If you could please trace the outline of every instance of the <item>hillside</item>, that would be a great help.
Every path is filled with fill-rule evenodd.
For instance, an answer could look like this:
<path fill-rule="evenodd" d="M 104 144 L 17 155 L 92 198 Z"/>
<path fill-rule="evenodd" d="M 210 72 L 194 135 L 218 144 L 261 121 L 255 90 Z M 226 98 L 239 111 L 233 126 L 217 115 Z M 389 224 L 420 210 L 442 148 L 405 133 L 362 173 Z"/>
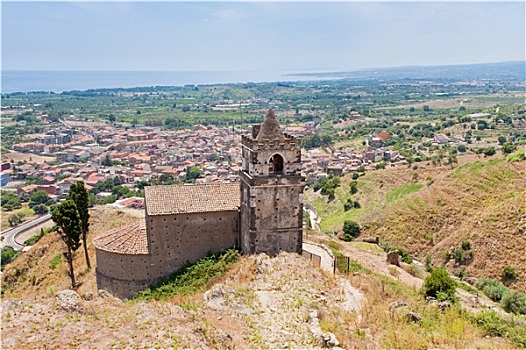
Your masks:
<path fill-rule="evenodd" d="M 362 251 L 355 257 L 364 262 L 376 261 L 379 272 L 363 267 L 357 262 L 353 263 L 353 273 L 346 277 L 329 274 L 312 265 L 300 255 L 284 253 L 272 258 L 262 255 L 242 257 L 219 278 L 209 281 L 205 288 L 188 295 L 176 295 L 164 301 L 148 300 L 123 302 L 97 290 L 94 273 L 85 269 L 84 256 L 80 252 L 75 259 L 76 275 L 81 284 L 76 290 L 83 299 L 81 308 L 76 311 L 65 311 L 57 305 L 54 294 L 69 287 L 65 261 L 56 258 L 63 248 L 62 243 L 52 234 L 46 236 L 27 253 L 22 255 L 7 267 L 2 276 L 2 348 L 26 349 L 35 347 L 64 348 L 229 348 L 251 349 L 258 348 L 322 348 L 322 344 L 315 334 L 334 334 L 343 348 L 514 348 L 515 345 L 500 337 L 488 336 L 460 308 L 454 307 L 442 312 L 435 305 L 428 305 L 416 289 L 401 282 L 400 276 L 408 276 L 402 268 L 386 265 L 384 253 L 377 249 L 369 250 L 362 247 L 332 244 L 346 252 Z M 114 226 L 138 218 L 118 210 L 99 207 L 92 211 L 91 238 Z M 416 323 L 407 320 L 407 311 L 418 312 L 422 317 L 422 322 Z"/>
<path fill-rule="evenodd" d="M 488 277 L 500 279 L 503 267 L 508 265 L 514 268 L 519 277 L 509 285 L 515 289 L 526 291 L 526 197 L 526 162 L 510 162 L 503 157 L 479 158 L 466 156 L 458 167 L 428 165 L 419 163 L 411 168 L 382 170 L 369 173 L 358 179 L 358 193 L 352 197 L 349 192 L 350 175 L 344 176 L 341 187 L 337 189 L 335 200 L 328 202 L 326 197 L 310 191 L 306 194 L 317 208 L 321 221 L 320 226 L 323 232 L 341 232 L 343 221 L 351 219 L 359 222 L 363 228 L 362 236 L 377 236 L 394 247 L 403 247 L 414 257 L 422 261 L 429 254 L 435 266 L 447 264 L 451 271 L 477 277 Z M 451 256 L 464 240 L 471 246 L 472 258 L 465 256 L 461 264 L 455 264 L 454 259 L 445 259 L 448 251 Z M 343 203 L 350 197 L 359 201 L 362 208 L 343 211 Z"/>

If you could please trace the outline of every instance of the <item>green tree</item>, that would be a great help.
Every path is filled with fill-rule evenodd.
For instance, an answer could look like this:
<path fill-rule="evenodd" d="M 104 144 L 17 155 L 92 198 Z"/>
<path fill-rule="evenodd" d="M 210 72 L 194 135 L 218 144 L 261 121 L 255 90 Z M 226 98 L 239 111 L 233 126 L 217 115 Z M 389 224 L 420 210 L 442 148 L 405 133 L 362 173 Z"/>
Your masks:
<path fill-rule="evenodd" d="M 499 135 L 498 140 L 499 145 L 503 145 L 507 140 L 506 137 L 502 136 L 500 136 Z"/>
<path fill-rule="evenodd" d="M 76 183 L 71 185 L 69 191 L 68 198 L 72 200 L 75 204 L 81 221 L 81 233 L 84 249 L 85 256 L 88 269 L 92 269 L 91 268 L 87 246 L 87 236 L 89 228 L 89 217 L 90 217 L 88 209 L 89 205 L 89 196 L 83 181 L 77 181 Z"/>
<path fill-rule="evenodd" d="M 33 209 L 36 214 L 42 215 L 48 213 L 49 209 L 48 208 L 45 204 L 38 204 L 34 206 Z"/>
<path fill-rule="evenodd" d="M 515 151 L 516 150 L 516 146 L 509 142 L 508 142 L 504 144 L 501 149 L 504 154 L 509 154 Z"/>
<path fill-rule="evenodd" d="M 46 204 L 48 200 L 48 196 L 46 192 L 41 190 L 37 190 L 32 193 L 29 203 L 29 207 L 32 208 L 37 205 L 42 204 Z"/>
<path fill-rule="evenodd" d="M 189 181 L 194 181 L 198 178 L 201 177 L 201 172 L 199 168 L 197 167 L 192 167 L 187 171 L 186 176 L 186 180 Z"/>
<path fill-rule="evenodd" d="M 20 207 L 20 201 L 16 193 L 7 191 L 1 191 L 0 196 L 1 207 L 6 210 L 12 210 L 12 209 Z"/>
<path fill-rule="evenodd" d="M 438 268 L 433 270 L 426 278 L 423 285 L 422 290 L 425 295 L 433 297 L 441 301 L 448 300 L 452 301 L 456 301 L 455 290 L 456 292 L 456 287 L 455 283 L 448 274 L 444 268 Z"/>
<path fill-rule="evenodd" d="M 357 236 L 361 233 L 361 229 L 360 225 L 356 222 L 352 220 L 345 220 L 343 226 L 344 238 L 342 238 L 346 241 L 352 241 L 353 238 Z"/>
<path fill-rule="evenodd" d="M 68 199 L 57 206 L 52 215 L 52 220 L 59 226 L 57 231 L 61 238 L 67 246 L 67 250 L 64 255 L 69 265 L 69 272 L 73 290 L 76 287 L 73 263 L 73 254 L 80 246 L 80 241 L 82 229 L 81 226 L 81 220 L 76 206 L 73 200 Z"/>
<path fill-rule="evenodd" d="M 1 261 L 0 265 L 3 269 L 5 265 L 9 263 L 13 260 L 19 255 L 20 255 L 21 251 L 17 251 L 13 248 L 9 246 L 7 246 L 1 249 Z"/>
<path fill-rule="evenodd" d="M 109 154 L 107 154 L 102 158 L 101 163 L 101 165 L 106 166 L 110 166 L 112 165 L 112 161 Z"/>
<path fill-rule="evenodd" d="M 357 193 L 358 192 L 357 185 L 357 181 L 351 181 L 350 184 L 350 194 L 352 195 Z"/>
<path fill-rule="evenodd" d="M 12 227 L 13 227 L 21 223 L 24 216 L 22 213 L 17 213 L 10 215 L 8 218 L 8 224 Z"/>

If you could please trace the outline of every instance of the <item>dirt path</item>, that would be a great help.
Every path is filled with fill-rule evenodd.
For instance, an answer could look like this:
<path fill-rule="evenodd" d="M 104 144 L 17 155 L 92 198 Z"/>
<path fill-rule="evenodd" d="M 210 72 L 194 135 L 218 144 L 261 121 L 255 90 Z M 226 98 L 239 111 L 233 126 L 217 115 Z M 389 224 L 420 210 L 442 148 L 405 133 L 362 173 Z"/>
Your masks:
<path fill-rule="evenodd" d="M 375 272 L 398 280 L 405 284 L 413 287 L 420 288 L 423 284 L 423 280 L 410 274 L 402 268 L 388 263 L 386 260 L 386 255 L 383 251 L 381 252 L 374 251 L 368 252 L 361 250 L 351 245 L 345 245 L 342 251 L 345 255 L 355 260 L 365 267 Z"/>

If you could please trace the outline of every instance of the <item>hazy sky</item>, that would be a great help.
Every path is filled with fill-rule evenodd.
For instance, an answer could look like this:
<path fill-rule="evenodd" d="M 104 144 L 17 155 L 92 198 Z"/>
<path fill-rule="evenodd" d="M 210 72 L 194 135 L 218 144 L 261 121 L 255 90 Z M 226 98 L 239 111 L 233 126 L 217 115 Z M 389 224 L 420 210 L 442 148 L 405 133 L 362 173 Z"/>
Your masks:
<path fill-rule="evenodd" d="M 525 2 L 287 2 L 14 2 L 2 1 L 2 69 L 51 70 L 255 70 L 316 71 L 352 70 L 360 68 L 498 62 L 525 59 Z"/>

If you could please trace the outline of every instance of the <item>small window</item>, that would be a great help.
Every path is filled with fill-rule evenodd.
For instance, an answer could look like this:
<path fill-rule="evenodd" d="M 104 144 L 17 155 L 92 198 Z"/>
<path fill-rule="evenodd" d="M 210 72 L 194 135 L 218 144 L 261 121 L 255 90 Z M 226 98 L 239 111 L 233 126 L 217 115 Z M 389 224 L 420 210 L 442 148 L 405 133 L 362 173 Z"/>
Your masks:
<path fill-rule="evenodd" d="M 269 160 L 269 165 L 270 163 L 269 169 L 269 173 L 274 174 L 282 174 L 283 170 L 283 157 L 278 154 L 274 154 Z"/>

